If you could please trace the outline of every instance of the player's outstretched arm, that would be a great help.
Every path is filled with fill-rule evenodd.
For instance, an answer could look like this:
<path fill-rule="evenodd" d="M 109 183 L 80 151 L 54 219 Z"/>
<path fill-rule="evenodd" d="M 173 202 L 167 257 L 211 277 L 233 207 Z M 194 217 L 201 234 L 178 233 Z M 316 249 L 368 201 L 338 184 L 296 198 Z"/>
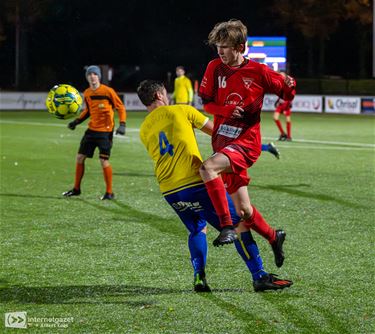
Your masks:
<path fill-rule="evenodd" d="M 206 123 L 200 130 L 205 133 L 211 136 L 213 131 L 213 122 L 210 120 L 209 119 Z"/>

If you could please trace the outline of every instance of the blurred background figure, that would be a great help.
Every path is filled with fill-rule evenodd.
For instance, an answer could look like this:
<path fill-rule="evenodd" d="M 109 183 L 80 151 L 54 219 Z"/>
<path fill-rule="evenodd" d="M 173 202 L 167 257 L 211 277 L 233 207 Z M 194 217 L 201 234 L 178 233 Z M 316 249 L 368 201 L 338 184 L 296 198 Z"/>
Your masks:
<path fill-rule="evenodd" d="M 280 135 L 278 140 L 283 141 L 290 141 L 292 140 L 291 133 L 291 109 L 292 105 L 291 101 L 287 101 L 280 98 L 278 98 L 278 99 L 275 103 L 275 108 L 276 108 L 274 112 L 273 118 L 280 132 Z M 284 130 L 281 122 L 279 119 L 281 113 L 285 114 L 286 126 L 286 133 Z"/>
<path fill-rule="evenodd" d="M 176 104 L 187 104 L 192 105 L 194 94 L 191 81 L 188 77 L 185 76 L 185 70 L 183 66 L 177 66 L 176 69 L 176 78 L 174 84 L 174 91 L 172 97 L 173 103 Z"/>

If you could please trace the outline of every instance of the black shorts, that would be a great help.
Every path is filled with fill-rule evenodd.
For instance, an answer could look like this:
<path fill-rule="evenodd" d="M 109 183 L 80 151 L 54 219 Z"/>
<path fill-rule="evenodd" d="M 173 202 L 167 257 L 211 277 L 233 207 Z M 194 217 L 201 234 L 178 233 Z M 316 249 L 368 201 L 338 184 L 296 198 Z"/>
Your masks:
<path fill-rule="evenodd" d="M 94 131 L 87 129 L 82 139 L 80 145 L 78 153 L 86 156 L 92 159 L 96 147 L 100 148 L 99 149 L 99 158 L 104 159 L 109 159 L 111 151 L 113 139 L 113 132 L 102 132 Z"/>

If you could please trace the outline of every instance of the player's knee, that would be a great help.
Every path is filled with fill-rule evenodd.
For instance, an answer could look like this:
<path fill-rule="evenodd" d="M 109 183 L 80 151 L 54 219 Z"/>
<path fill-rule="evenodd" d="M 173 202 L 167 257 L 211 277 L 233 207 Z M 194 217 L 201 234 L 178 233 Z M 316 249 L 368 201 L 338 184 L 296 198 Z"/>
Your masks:
<path fill-rule="evenodd" d="M 105 168 L 109 166 L 110 164 L 108 159 L 109 159 L 108 155 L 106 158 L 105 156 L 103 157 L 99 156 L 99 159 L 102 167 Z"/>
<path fill-rule="evenodd" d="M 215 165 L 212 161 L 208 160 L 206 161 L 204 161 L 200 167 L 199 171 L 202 178 L 209 176 L 214 177 L 218 174 L 217 173 L 215 169 Z"/>
<path fill-rule="evenodd" d="M 240 210 L 236 210 L 237 215 L 241 217 L 242 220 L 246 220 L 250 218 L 252 214 L 251 209 L 252 208 L 246 207 L 242 207 L 240 208 L 238 209 Z"/>
<path fill-rule="evenodd" d="M 82 154 L 78 154 L 76 158 L 76 162 L 79 164 L 83 164 L 86 158 L 86 156 Z"/>

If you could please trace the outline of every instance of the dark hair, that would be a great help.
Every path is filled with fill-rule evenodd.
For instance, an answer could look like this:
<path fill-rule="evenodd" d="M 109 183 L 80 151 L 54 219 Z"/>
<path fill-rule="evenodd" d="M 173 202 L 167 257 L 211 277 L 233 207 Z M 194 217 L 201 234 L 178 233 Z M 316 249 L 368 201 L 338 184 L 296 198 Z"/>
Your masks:
<path fill-rule="evenodd" d="M 164 85 L 161 81 L 149 80 L 143 80 L 139 85 L 137 89 L 137 93 L 142 103 L 146 106 L 150 106 L 156 99 L 156 93 L 158 92 L 162 92 L 164 88 L 165 89 Z"/>

